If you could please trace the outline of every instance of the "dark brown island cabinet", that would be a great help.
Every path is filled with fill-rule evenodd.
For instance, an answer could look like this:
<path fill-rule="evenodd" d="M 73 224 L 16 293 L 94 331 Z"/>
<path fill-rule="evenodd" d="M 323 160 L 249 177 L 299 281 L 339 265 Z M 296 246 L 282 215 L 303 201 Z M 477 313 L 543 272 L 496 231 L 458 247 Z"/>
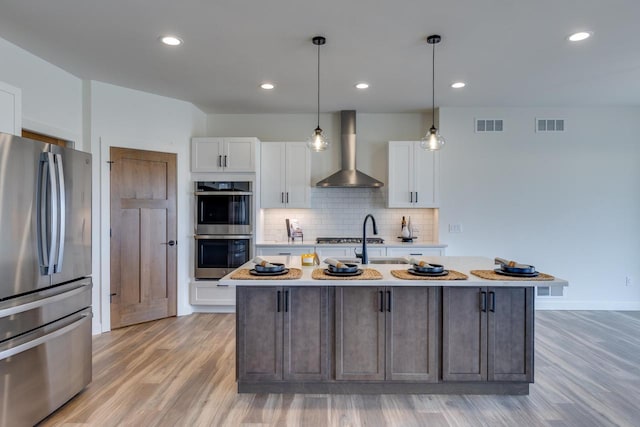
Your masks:
<path fill-rule="evenodd" d="M 533 287 L 500 287 L 374 286 L 237 286 L 237 376 L 239 392 L 314 393 L 395 393 L 527 394 L 533 378 Z"/>

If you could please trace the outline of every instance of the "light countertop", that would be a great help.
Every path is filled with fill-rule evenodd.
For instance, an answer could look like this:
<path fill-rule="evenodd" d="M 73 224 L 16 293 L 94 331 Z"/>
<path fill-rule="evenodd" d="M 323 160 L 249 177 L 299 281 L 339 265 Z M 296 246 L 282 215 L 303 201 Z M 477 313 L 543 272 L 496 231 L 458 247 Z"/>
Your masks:
<path fill-rule="evenodd" d="M 300 268 L 302 272 L 302 278 L 294 280 L 236 280 L 230 279 L 231 273 L 221 278 L 218 285 L 227 286 L 362 286 L 378 286 L 382 285 L 395 286 L 437 286 L 458 287 L 481 286 L 504 287 L 555 286 L 568 286 L 568 281 L 557 278 L 551 281 L 539 281 L 511 280 L 507 277 L 503 280 L 489 280 L 480 278 L 471 274 L 469 270 L 492 270 L 496 267 L 492 259 L 481 257 L 440 256 L 427 256 L 418 258 L 430 262 L 444 265 L 445 269 L 458 271 L 470 277 L 466 280 L 430 280 L 426 278 L 422 280 L 404 280 L 396 278 L 391 274 L 391 270 L 398 270 L 410 268 L 410 264 L 367 264 L 366 268 L 375 269 L 383 275 L 382 279 L 376 280 L 341 280 L 337 278 L 333 280 L 316 280 L 311 277 L 313 270 L 317 268 L 326 268 L 326 264 L 322 263 L 318 266 L 302 266 L 300 256 L 262 256 L 266 261 L 284 263 L 287 268 Z M 252 269 L 255 264 L 251 261 L 238 268 Z M 553 272 L 543 272 L 549 274 Z"/>
<path fill-rule="evenodd" d="M 310 246 L 318 247 L 343 246 L 347 247 L 360 246 L 363 244 L 359 243 L 335 243 L 328 244 L 326 243 L 318 244 L 315 239 L 291 242 L 283 241 L 263 241 L 256 243 L 256 247 L 287 247 Z M 398 239 L 389 239 L 385 238 L 385 242 L 382 244 L 367 243 L 367 246 L 376 247 L 389 247 L 393 248 L 398 247 L 404 248 L 411 247 L 446 248 L 447 244 L 416 240 L 410 243 L 403 242 Z"/>

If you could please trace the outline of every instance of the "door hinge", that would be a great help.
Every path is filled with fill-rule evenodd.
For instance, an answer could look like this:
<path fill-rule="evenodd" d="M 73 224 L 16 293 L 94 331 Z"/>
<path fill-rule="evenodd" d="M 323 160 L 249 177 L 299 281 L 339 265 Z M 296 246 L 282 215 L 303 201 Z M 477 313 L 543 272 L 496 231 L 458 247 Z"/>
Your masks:
<path fill-rule="evenodd" d="M 115 162 L 113 161 L 106 161 L 107 164 L 109 164 L 109 169 L 111 172 L 112 166 L 112 164 Z"/>

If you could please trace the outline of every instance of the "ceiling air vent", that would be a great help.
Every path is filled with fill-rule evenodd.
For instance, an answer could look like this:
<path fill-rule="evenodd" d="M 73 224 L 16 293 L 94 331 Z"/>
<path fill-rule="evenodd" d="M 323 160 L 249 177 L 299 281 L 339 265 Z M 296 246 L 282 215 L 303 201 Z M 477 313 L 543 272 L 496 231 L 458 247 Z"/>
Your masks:
<path fill-rule="evenodd" d="M 496 132 L 503 132 L 503 119 L 475 119 L 475 133 Z"/>
<path fill-rule="evenodd" d="M 536 132 L 563 132 L 565 129 L 564 123 L 564 119 L 540 119 L 536 118 Z"/>

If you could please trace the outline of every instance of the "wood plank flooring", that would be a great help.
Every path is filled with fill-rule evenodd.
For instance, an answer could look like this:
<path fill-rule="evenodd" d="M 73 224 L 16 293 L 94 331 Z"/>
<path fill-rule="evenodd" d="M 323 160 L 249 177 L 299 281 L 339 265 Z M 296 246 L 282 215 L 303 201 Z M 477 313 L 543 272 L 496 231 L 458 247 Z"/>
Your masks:
<path fill-rule="evenodd" d="M 582 426 L 640 426 L 640 312 L 566 311 L 541 311 L 536 313 L 535 384 L 531 385 L 529 396 L 361 395 L 237 394 L 235 380 L 235 314 L 199 314 L 136 325 L 94 337 L 94 380 L 84 391 L 62 408 L 42 422 L 42 426 L 405 426 Z"/>

